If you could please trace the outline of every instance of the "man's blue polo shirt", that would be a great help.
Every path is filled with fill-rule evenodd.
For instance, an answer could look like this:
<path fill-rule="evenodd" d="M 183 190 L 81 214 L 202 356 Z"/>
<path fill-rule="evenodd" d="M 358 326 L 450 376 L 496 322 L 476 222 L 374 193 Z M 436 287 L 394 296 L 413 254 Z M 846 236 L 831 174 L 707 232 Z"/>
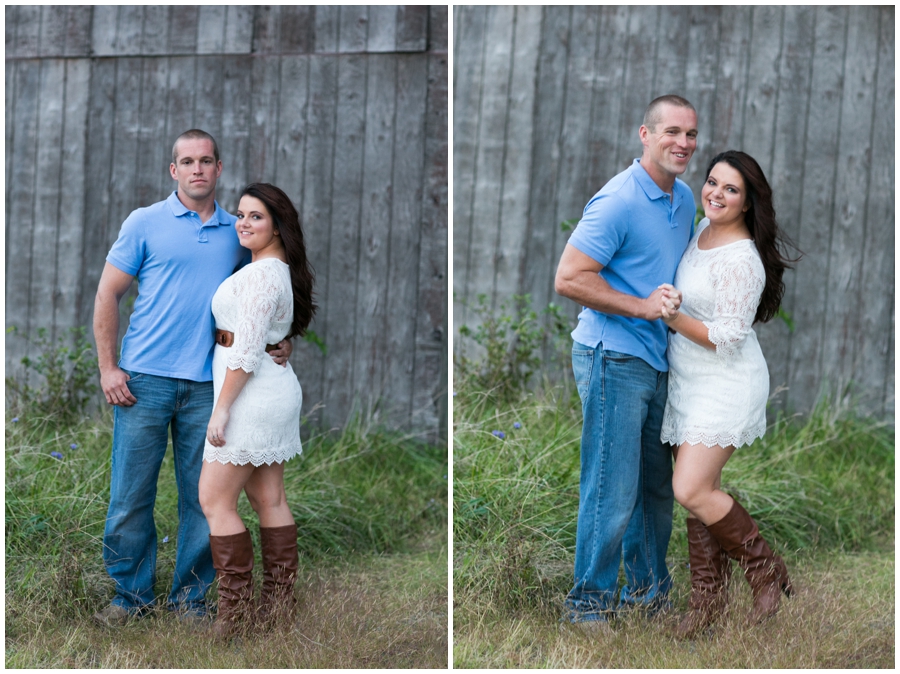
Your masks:
<path fill-rule="evenodd" d="M 691 236 L 695 214 L 695 202 L 690 188 L 680 179 L 676 179 L 671 199 L 652 179 L 637 159 L 630 167 L 610 180 L 586 205 L 583 216 L 568 242 L 603 266 L 600 274 L 614 290 L 641 298 L 648 297 L 661 283 L 672 283 L 678 264 Z M 640 357 L 658 371 L 669 371 L 666 357 L 667 327 L 662 320 L 650 321 L 603 313 L 585 307 L 579 315 L 579 324 L 572 333 L 573 340 L 594 348 L 601 343 L 603 348 Z"/>
<path fill-rule="evenodd" d="M 211 366 L 215 329 L 210 300 L 220 284 L 249 258 L 249 251 L 240 246 L 234 227 L 236 219 L 216 204 L 215 212 L 206 223 L 201 223 L 198 213 L 187 209 L 173 192 L 166 200 L 132 212 L 122 225 L 118 238 L 106 258 L 109 263 L 126 273 L 138 277 L 139 288 L 129 326 L 122 343 L 120 368 L 148 374 L 197 381 L 212 381 Z"/>

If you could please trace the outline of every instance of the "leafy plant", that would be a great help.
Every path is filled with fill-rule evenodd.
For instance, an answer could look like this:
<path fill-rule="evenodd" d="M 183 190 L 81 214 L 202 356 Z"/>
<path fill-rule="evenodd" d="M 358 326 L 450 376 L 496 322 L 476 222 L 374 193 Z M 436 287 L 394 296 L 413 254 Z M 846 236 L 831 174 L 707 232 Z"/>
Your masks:
<path fill-rule="evenodd" d="M 6 376 L 7 408 L 23 415 L 27 412 L 31 415 L 54 418 L 59 426 L 71 426 L 83 416 L 92 397 L 98 391 L 97 374 L 98 363 L 93 346 L 86 338 L 86 329 L 82 327 L 71 328 L 53 340 L 46 328 L 38 328 L 33 338 L 19 333 L 16 327 L 12 326 L 6 331 L 23 339 L 37 352 L 36 357 L 26 356 L 20 360 L 26 371 L 24 380 Z M 40 384 L 36 386 L 28 384 L 36 376 Z"/>
<path fill-rule="evenodd" d="M 516 295 L 502 302 L 496 311 L 490 307 L 487 295 L 481 293 L 472 309 L 478 321 L 477 327 L 461 326 L 459 330 L 461 337 L 472 340 L 485 351 L 482 358 L 471 358 L 464 355 L 464 345 L 455 357 L 456 374 L 476 387 L 494 392 L 500 399 L 509 400 L 524 392 L 533 376 L 542 366 L 542 352 L 546 344 L 554 352 L 558 350 L 561 340 L 568 331 L 568 320 L 559 305 L 550 303 L 540 314 L 533 309 L 530 295 Z"/>

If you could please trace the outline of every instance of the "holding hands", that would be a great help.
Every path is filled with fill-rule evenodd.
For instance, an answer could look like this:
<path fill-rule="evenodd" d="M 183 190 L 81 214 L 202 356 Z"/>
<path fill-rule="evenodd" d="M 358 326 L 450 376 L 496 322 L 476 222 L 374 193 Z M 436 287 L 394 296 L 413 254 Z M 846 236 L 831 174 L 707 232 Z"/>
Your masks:
<path fill-rule="evenodd" d="M 682 293 L 670 284 L 661 284 L 646 300 L 650 307 L 649 320 L 663 319 L 667 323 L 673 320 L 679 315 L 678 313 L 682 300 Z"/>

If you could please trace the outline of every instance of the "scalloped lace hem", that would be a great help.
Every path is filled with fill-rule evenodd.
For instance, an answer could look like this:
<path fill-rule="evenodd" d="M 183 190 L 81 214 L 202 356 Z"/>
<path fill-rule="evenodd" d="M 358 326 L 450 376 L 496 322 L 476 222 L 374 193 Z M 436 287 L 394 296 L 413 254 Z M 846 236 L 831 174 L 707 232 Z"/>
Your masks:
<path fill-rule="evenodd" d="M 679 446 L 684 443 L 695 445 L 703 444 L 707 447 L 715 446 L 726 447 L 731 446 L 738 448 L 745 445 L 749 445 L 754 441 L 763 437 L 765 433 L 765 428 L 760 429 L 752 429 L 737 433 L 706 433 L 702 431 L 683 431 L 677 434 L 674 429 L 663 429 L 661 436 L 661 442 Z"/>
<path fill-rule="evenodd" d="M 244 465 L 251 463 L 257 467 L 264 464 L 268 465 L 285 462 L 301 454 L 302 448 L 291 447 L 287 448 L 279 448 L 269 451 L 236 451 L 225 448 L 217 448 L 207 444 L 203 458 L 207 462 L 215 461 L 225 464 Z"/>

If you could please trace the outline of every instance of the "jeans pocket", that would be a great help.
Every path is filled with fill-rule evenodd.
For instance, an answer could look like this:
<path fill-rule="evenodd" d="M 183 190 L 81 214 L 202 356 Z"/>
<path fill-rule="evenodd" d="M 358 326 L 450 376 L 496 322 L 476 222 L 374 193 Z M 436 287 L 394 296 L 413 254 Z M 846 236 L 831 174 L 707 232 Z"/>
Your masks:
<path fill-rule="evenodd" d="M 592 373 L 594 356 L 595 350 L 573 347 L 572 354 L 572 361 L 573 373 L 577 389 L 582 400 L 582 402 L 586 401 L 590 390 L 590 382 Z"/>
<path fill-rule="evenodd" d="M 635 360 L 638 358 L 630 354 L 608 350 L 603 350 L 602 353 L 604 360 L 615 363 L 627 363 Z"/>

